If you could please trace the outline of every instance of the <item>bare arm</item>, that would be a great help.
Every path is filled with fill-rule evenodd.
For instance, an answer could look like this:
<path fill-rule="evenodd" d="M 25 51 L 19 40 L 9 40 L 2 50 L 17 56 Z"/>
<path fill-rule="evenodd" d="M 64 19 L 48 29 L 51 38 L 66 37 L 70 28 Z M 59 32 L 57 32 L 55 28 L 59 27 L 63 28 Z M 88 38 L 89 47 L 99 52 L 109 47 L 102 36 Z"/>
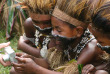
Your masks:
<path fill-rule="evenodd" d="M 95 39 L 93 40 L 89 43 L 88 44 L 83 50 L 80 55 L 77 61 L 77 64 L 81 64 L 85 65 L 91 62 L 92 61 L 94 61 L 97 56 L 97 54 L 98 54 L 102 51 L 98 48 L 97 47 L 97 41 Z"/>
<path fill-rule="evenodd" d="M 49 69 L 49 64 L 46 59 L 39 58 L 35 58 L 33 59 L 35 63 L 45 68 Z"/>
<path fill-rule="evenodd" d="M 64 73 L 57 72 L 50 70 L 47 69 L 42 67 L 35 63 L 32 59 L 28 58 L 21 58 L 17 57 L 16 59 L 20 62 L 22 63 L 13 63 L 13 68 L 14 66 L 15 71 L 19 72 L 17 73 L 21 72 L 29 74 L 35 73 L 33 74 L 62 74 Z M 41 63 L 42 65 L 42 62 Z M 18 67 L 19 67 L 19 68 L 18 69 Z"/>
<path fill-rule="evenodd" d="M 22 36 L 21 36 L 18 43 L 18 49 L 22 50 L 24 52 L 33 56 L 38 57 L 40 56 L 40 49 L 35 48 L 26 43 Z"/>

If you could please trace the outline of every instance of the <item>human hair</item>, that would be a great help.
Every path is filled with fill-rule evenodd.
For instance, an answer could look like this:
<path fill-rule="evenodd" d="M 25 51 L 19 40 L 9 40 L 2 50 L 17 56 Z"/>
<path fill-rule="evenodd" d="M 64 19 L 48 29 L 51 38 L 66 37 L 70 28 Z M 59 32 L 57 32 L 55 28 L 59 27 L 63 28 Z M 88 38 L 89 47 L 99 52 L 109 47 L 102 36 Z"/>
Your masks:
<path fill-rule="evenodd" d="M 24 6 L 21 6 L 27 10 L 27 11 L 38 14 L 49 14 L 50 12 L 54 7 L 56 3 L 56 0 L 23 0 L 23 2 L 19 3 Z"/>
<path fill-rule="evenodd" d="M 92 5 L 91 5 L 93 1 L 90 0 L 57 0 L 57 2 L 56 7 L 65 13 L 73 18 L 74 18 L 85 23 L 89 23 L 90 19 L 90 13 Z M 91 3 L 89 2 L 91 1 Z"/>
<path fill-rule="evenodd" d="M 100 7 L 96 10 L 94 10 L 94 13 L 92 15 L 92 25 L 98 29 L 99 29 L 103 30 L 101 31 L 105 33 L 110 33 L 110 2 L 107 2 L 105 3 Z"/>

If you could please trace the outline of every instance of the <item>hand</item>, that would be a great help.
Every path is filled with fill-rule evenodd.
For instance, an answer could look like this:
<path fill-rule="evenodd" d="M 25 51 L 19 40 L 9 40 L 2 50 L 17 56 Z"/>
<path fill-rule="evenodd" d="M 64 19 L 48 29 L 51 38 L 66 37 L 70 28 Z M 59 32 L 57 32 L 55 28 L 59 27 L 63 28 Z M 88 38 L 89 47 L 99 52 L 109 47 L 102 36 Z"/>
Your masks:
<path fill-rule="evenodd" d="M 96 70 L 94 66 L 91 64 L 87 64 L 89 65 L 84 66 L 82 72 L 82 74 L 90 74 L 90 73 L 95 71 Z"/>
<path fill-rule="evenodd" d="M 3 55 L 0 55 L 0 62 L 3 66 L 7 67 L 5 66 L 11 66 L 11 62 L 10 61 L 4 62 L 3 59 Z"/>
<path fill-rule="evenodd" d="M 20 57 L 24 55 L 26 53 L 21 52 L 17 52 L 16 55 L 18 57 Z"/>
<path fill-rule="evenodd" d="M 10 42 L 6 42 L 8 43 L 1 43 L 0 45 L 0 49 L 6 47 L 10 45 Z"/>
<path fill-rule="evenodd" d="M 20 52 L 16 53 L 17 58 L 18 57 L 25 58 L 29 58 L 34 59 L 34 57 L 25 53 Z"/>
<path fill-rule="evenodd" d="M 29 58 L 23 58 L 17 57 L 16 59 L 21 63 L 13 63 L 13 66 L 16 72 L 30 74 L 35 73 L 36 70 L 35 70 L 38 65 L 31 59 Z"/>

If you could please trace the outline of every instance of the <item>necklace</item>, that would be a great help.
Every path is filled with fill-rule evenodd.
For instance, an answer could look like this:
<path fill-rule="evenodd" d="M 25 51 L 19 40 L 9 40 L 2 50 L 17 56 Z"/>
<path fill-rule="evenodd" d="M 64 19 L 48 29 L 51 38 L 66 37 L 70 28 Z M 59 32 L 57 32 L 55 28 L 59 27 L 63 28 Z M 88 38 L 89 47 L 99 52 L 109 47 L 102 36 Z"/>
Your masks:
<path fill-rule="evenodd" d="M 42 45 L 40 52 L 41 56 L 44 58 L 46 58 L 46 56 L 48 53 L 47 49 L 49 49 L 47 47 L 50 40 L 50 38 L 47 34 L 43 40 Z M 36 36 L 35 43 L 36 47 L 39 47 L 40 46 L 39 42 L 39 38 L 42 36 L 45 36 L 42 34 L 37 30 L 36 29 L 35 38 Z"/>
<path fill-rule="evenodd" d="M 39 38 L 44 35 L 42 34 L 37 30 L 36 29 L 35 35 L 36 39 L 35 37 L 35 43 L 36 47 L 39 47 L 40 46 L 39 42 Z"/>
<path fill-rule="evenodd" d="M 67 57 L 68 55 L 68 60 L 69 62 L 72 58 L 70 56 L 69 52 L 73 52 L 76 53 L 74 60 L 75 59 L 76 61 L 80 53 L 84 48 L 86 45 L 87 44 L 92 41 L 95 37 L 91 34 L 89 30 L 87 29 L 84 34 L 80 43 L 74 48 L 73 48 L 70 46 L 69 45 L 67 50 L 64 50 L 64 53 Z"/>
<path fill-rule="evenodd" d="M 48 50 L 47 52 L 48 46 L 47 48 L 49 41 L 50 43 L 50 37 L 48 36 L 45 37 L 47 38 L 44 38 L 42 45 L 43 45 L 41 50 L 40 53 L 43 58 L 46 58 L 48 53 Z"/>

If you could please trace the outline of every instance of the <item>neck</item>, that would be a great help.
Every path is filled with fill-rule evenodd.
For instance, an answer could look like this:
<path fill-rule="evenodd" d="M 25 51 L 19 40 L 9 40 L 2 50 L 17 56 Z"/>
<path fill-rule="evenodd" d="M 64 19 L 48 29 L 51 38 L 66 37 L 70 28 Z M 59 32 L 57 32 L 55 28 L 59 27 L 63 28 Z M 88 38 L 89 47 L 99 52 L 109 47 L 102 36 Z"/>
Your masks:
<path fill-rule="evenodd" d="M 81 36 L 80 38 L 76 38 L 70 45 L 73 49 L 74 48 L 81 42 L 82 38 Z"/>

